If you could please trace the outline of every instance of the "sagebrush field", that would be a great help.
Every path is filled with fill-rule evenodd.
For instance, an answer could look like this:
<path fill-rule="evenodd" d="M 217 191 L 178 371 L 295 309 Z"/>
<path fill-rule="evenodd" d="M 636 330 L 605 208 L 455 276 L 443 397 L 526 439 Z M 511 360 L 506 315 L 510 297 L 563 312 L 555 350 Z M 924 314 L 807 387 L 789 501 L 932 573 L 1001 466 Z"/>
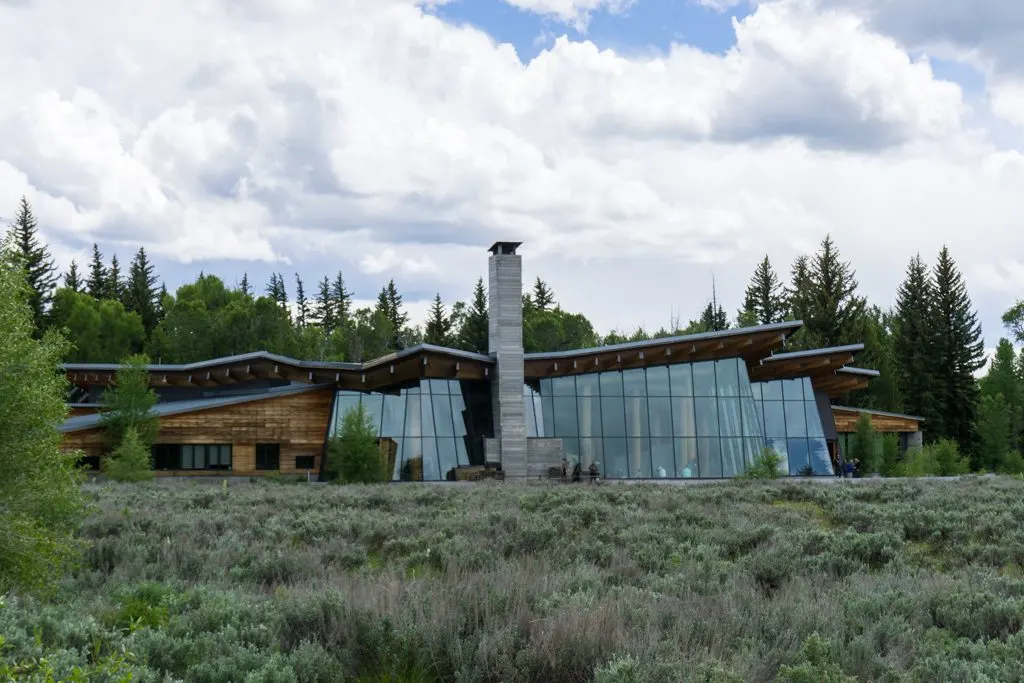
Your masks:
<path fill-rule="evenodd" d="M 1024 681 L 1024 482 L 1008 478 L 970 478 L 957 481 L 888 481 L 825 485 L 738 482 L 684 487 L 588 486 L 515 487 L 510 485 L 334 487 L 235 482 L 227 488 L 182 482 L 86 487 L 98 507 L 84 528 L 84 565 L 46 602 L 10 597 L 0 609 L 0 674 L 69 680 L 76 665 L 93 680 L 179 680 L 200 681 L 713 681 Z"/>

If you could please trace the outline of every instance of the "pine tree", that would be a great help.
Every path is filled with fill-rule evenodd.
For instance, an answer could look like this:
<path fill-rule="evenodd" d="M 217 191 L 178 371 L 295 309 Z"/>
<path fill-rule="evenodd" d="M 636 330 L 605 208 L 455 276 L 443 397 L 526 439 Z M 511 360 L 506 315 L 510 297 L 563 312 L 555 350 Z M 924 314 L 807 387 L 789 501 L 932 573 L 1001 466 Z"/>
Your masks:
<path fill-rule="evenodd" d="M 378 295 L 377 305 L 375 310 L 380 313 L 389 321 L 392 332 L 392 338 L 389 344 L 389 349 L 393 351 L 402 349 L 402 340 L 407 330 L 408 316 L 402 309 L 402 298 L 392 278 L 382 289 Z"/>
<path fill-rule="evenodd" d="M 331 282 L 326 275 L 318 284 L 318 292 L 314 309 L 314 321 L 316 325 L 320 327 L 327 333 L 334 331 L 337 327 L 337 320 L 335 303 L 332 295 Z"/>
<path fill-rule="evenodd" d="M 805 255 L 799 255 L 791 267 L 791 284 L 785 295 L 788 305 L 789 317 L 794 320 L 803 320 L 808 313 L 809 305 L 808 301 L 810 294 L 811 282 L 810 259 Z"/>
<path fill-rule="evenodd" d="M 705 306 L 698 320 L 691 323 L 690 331 L 706 332 L 719 331 L 725 330 L 729 328 L 729 323 L 727 315 L 722 307 L 714 299 Z"/>
<path fill-rule="evenodd" d="M 253 293 L 247 274 L 247 272 L 244 272 L 240 283 L 239 284 L 239 291 L 246 297 L 251 298 Z"/>
<path fill-rule="evenodd" d="M 351 302 L 352 296 L 346 287 L 342 271 L 339 269 L 332 284 L 331 294 L 333 299 L 334 313 L 339 327 L 343 327 L 347 326 L 351 313 Z"/>
<path fill-rule="evenodd" d="M 933 390 L 937 400 L 937 411 L 940 417 L 939 435 L 958 441 L 963 452 L 971 453 L 975 444 L 975 415 L 979 390 L 973 374 L 984 365 L 984 347 L 981 328 L 962 277 L 947 248 L 943 246 L 932 272 L 934 294 L 933 323 L 935 332 L 934 373 L 936 380 Z"/>
<path fill-rule="evenodd" d="M 26 198 L 22 196 L 11 230 L 12 241 L 20 256 L 26 275 L 26 283 L 30 289 L 29 302 L 32 309 L 36 336 L 41 336 L 45 323 L 45 316 L 53 297 L 53 292 L 57 283 L 57 270 L 45 244 L 40 242 L 37 221 Z"/>
<path fill-rule="evenodd" d="M 1011 422 L 1009 408 L 1002 394 L 997 393 L 982 396 L 978 406 L 977 427 L 979 443 L 979 452 L 975 462 L 976 469 L 983 469 L 994 472 L 1001 471 L 1011 449 Z"/>
<path fill-rule="evenodd" d="M 103 256 L 95 242 L 94 242 L 89 275 L 86 285 L 86 290 L 89 295 L 98 300 L 105 298 L 107 286 L 107 282 L 108 274 L 103 262 Z"/>
<path fill-rule="evenodd" d="M 458 343 L 462 349 L 482 354 L 489 354 L 489 331 L 488 296 L 483 282 L 483 278 L 479 278 L 474 288 L 473 298 L 470 306 L 465 315 L 462 325 L 458 332 Z"/>
<path fill-rule="evenodd" d="M 304 285 L 303 281 L 298 273 L 295 273 L 296 291 L 297 323 L 300 328 L 306 326 L 310 316 L 310 311 L 309 302 L 305 296 Z"/>
<path fill-rule="evenodd" d="M 550 287 L 538 276 L 535 281 L 532 299 L 532 303 L 535 308 L 541 311 L 549 310 L 554 304 L 554 294 Z"/>
<path fill-rule="evenodd" d="M 917 254 L 908 264 L 905 279 L 898 288 L 893 323 L 893 351 L 897 384 L 903 399 L 903 408 L 907 413 L 925 417 L 930 439 L 940 422 L 933 390 L 935 382 L 935 337 L 933 308 L 934 290 L 925 264 Z M 938 430 L 933 434 L 937 439 L 942 430 Z"/>
<path fill-rule="evenodd" d="M 119 262 L 116 254 L 112 256 L 110 265 L 106 272 L 106 281 L 104 298 L 112 299 L 124 303 L 125 282 L 121 274 Z"/>
<path fill-rule="evenodd" d="M 283 276 L 279 273 L 272 273 L 266 289 L 267 295 L 281 307 L 287 310 L 288 304 L 288 300 L 286 288 Z"/>
<path fill-rule="evenodd" d="M 785 290 L 766 255 L 756 268 L 750 283 L 745 292 L 743 313 L 753 314 L 748 317 L 741 316 L 744 321 L 754 320 L 756 324 L 765 325 L 780 322 L 785 319 L 786 311 Z"/>
<path fill-rule="evenodd" d="M 830 236 L 826 236 L 810 265 L 809 290 L 803 304 L 807 307 L 802 317 L 809 344 L 820 347 L 833 347 L 856 341 L 858 327 L 867 302 L 856 294 L 858 284 L 853 270 L 849 263 L 842 261 Z"/>
<path fill-rule="evenodd" d="M 168 296 L 168 292 L 165 284 L 161 282 L 161 289 L 157 295 L 156 308 L 156 312 L 158 321 L 163 321 L 167 312 L 166 300 Z"/>
<path fill-rule="evenodd" d="M 155 274 L 153 265 L 149 260 L 144 248 L 140 247 L 130 265 L 128 280 L 126 284 L 123 298 L 126 310 L 137 313 L 142 318 L 143 324 L 147 337 L 152 333 L 159 321 L 157 306 L 158 293 L 155 288 L 158 279 Z"/>
<path fill-rule="evenodd" d="M 1024 386 L 1018 373 L 1016 354 L 1010 341 L 1002 337 L 999 341 L 986 375 L 980 382 L 981 397 L 998 395 L 1002 396 L 1005 403 L 1010 424 L 1011 447 L 1017 449 L 1020 443 L 1021 432 L 1024 427 Z"/>
<path fill-rule="evenodd" d="M 447 314 L 439 293 L 437 293 L 433 302 L 425 328 L 424 343 L 431 344 L 437 346 L 446 346 L 450 343 L 452 324 L 450 316 Z"/>
<path fill-rule="evenodd" d="M 76 292 L 81 292 L 83 288 L 83 285 L 76 261 L 73 259 L 68 270 L 64 275 L 64 286 L 69 289 Z"/>

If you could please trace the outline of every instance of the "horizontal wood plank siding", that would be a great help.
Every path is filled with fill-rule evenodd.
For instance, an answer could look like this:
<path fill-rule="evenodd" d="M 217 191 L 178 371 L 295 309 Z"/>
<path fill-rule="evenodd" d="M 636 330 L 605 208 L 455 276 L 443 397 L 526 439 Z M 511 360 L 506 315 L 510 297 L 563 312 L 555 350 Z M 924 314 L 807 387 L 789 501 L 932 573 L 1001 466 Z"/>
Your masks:
<path fill-rule="evenodd" d="M 901 432 L 917 432 L 921 430 L 920 421 L 907 417 L 868 414 L 871 418 L 872 426 L 875 431 L 884 433 Z M 854 433 L 856 429 L 856 424 L 861 412 L 832 408 L 837 431 L 841 433 Z"/>
<path fill-rule="evenodd" d="M 256 443 L 280 443 L 280 471 L 286 473 L 307 471 L 295 469 L 296 456 L 314 456 L 313 472 L 319 469 L 324 437 L 328 426 L 334 389 L 326 389 L 254 401 L 206 410 L 161 417 L 159 434 L 155 443 L 176 444 L 232 444 L 232 474 L 267 474 L 255 469 Z M 63 446 L 66 450 L 81 449 L 88 455 L 99 455 L 105 447 L 102 429 L 65 433 Z M 223 471 L 198 471 L 193 474 L 225 475 Z"/>

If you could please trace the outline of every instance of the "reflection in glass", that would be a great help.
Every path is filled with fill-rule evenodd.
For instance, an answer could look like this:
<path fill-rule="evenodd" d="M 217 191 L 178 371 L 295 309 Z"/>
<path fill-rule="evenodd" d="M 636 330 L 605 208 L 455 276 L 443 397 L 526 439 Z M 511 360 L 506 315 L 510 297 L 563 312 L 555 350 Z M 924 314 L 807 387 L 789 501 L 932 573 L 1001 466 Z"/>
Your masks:
<path fill-rule="evenodd" d="M 813 437 L 823 437 L 825 436 L 821 418 L 816 402 L 808 401 L 805 404 L 806 423 L 808 436 Z"/>
<path fill-rule="evenodd" d="M 435 432 L 438 437 L 449 437 L 455 435 L 451 404 L 451 399 L 448 395 L 432 396 L 433 413 Z"/>
<path fill-rule="evenodd" d="M 383 395 L 378 393 L 376 394 L 367 394 L 362 396 L 362 402 L 365 411 L 374 426 L 375 433 L 379 436 L 381 427 L 382 417 Z"/>
<path fill-rule="evenodd" d="M 699 437 L 715 437 L 719 436 L 718 412 L 716 399 L 712 398 L 694 398 L 696 417 L 696 432 Z"/>
<path fill-rule="evenodd" d="M 698 468 L 697 445 L 697 440 L 694 438 L 677 438 L 675 441 L 675 448 L 676 468 L 677 476 L 681 478 L 695 478 L 699 476 Z"/>
<path fill-rule="evenodd" d="M 692 364 L 694 392 L 694 396 L 716 396 L 715 364 L 713 361 L 705 361 Z"/>
<path fill-rule="evenodd" d="M 667 397 L 652 397 L 647 399 L 650 428 L 650 433 L 652 437 L 670 437 L 674 436 L 673 430 L 672 411 L 672 406 L 671 399 Z"/>
<path fill-rule="evenodd" d="M 552 379 L 552 391 L 551 395 L 556 396 L 561 396 L 574 397 L 576 393 L 575 377 L 570 376 L 568 377 L 560 377 Z"/>
<path fill-rule="evenodd" d="M 784 407 L 782 401 L 763 401 L 765 435 L 770 438 L 775 437 L 786 437 L 786 425 Z"/>
<path fill-rule="evenodd" d="M 622 372 L 623 390 L 626 396 L 642 397 L 647 395 L 646 379 L 644 368 L 627 370 Z"/>
<path fill-rule="evenodd" d="M 604 471 L 603 454 L 603 440 L 598 438 L 584 438 L 579 440 L 580 448 L 580 461 L 582 469 L 586 473 L 590 465 L 595 462 L 598 464 L 598 471 L 600 476 L 607 476 Z"/>
<path fill-rule="evenodd" d="M 596 397 L 581 397 L 578 400 L 578 413 L 579 431 L 581 437 L 598 437 L 602 435 L 601 399 Z"/>
<path fill-rule="evenodd" d="M 798 378 L 796 379 L 792 379 L 782 380 L 783 392 L 783 398 L 787 401 L 804 401 L 803 383 L 802 379 Z"/>
<path fill-rule="evenodd" d="M 625 399 L 625 413 L 626 435 L 629 437 L 643 437 L 649 435 L 649 423 L 647 411 L 647 401 L 646 397 L 640 396 L 627 396 Z"/>
<path fill-rule="evenodd" d="M 788 447 L 789 471 L 791 475 L 806 475 L 806 470 L 809 466 L 809 451 L 807 438 L 790 438 L 787 443 Z"/>
<path fill-rule="evenodd" d="M 398 394 L 385 394 L 383 398 L 383 411 L 381 430 L 381 436 L 396 438 L 403 436 L 404 430 L 404 426 L 406 403 L 406 397 Z"/>
<path fill-rule="evenodd" d="M 696 421 L 694 403 L 694 399 L 689 397 L 672 397 L 672 410 L 673 428 L 676 436 L 693 437 L 697 436 L 696 427 Z"/>
<path fill-rule="evenodd" d="M 553 400 L 554 422 L 554 436 L 574 437 L 579 435 L 577 416 L 577 399 L 573 396 L 556 396 Z"/>
<path fill-rule="evenodd" d="M 621 396 L 623 391 L 622 386 L 622 375 L 618 372 L 605 372 L 599 374 L 600 392 L 601 396 Z"/>
<path fill-rule="evenodd" d="M 670 389 L 669 370 L 667 366 L 648 367 L 646 372 L 647 388 L 647 396 L 666 396 L 670 395 Z"/>
<path fill-rule="evenodd" d="M 611 438 L 605 437 L 603 441 L 605 472 L 604 476 L 608 478 L 628 478 L 626 438 Z"/>
<path fill-rule="evenodd" d="M 654 478 L 675 478 L 675 458 L 672 438 L 651 438 L 651 447 L 652 473 Z"/>
<path fill-rule="evenodd" d="M 740 398 L 718 398 L 719 422 L 719 432 L 722 437 L 742 436 L 743 433 L 740 409 Z"/>
<path fill-rule="evenodd" d="M 459 465 L 456 449 L 456 440 L 453 438 L 438 438 L 437 443 L 438 457 L 440 468 L 440 479 L 445 480 L 454 480 L 454 474 L 453 469 Z"/>
<path fill-rule="evenodd" d="M 763 400 L 767 401 L 772 400 L 782 400 L 783 398 L 781 381 L 774 381 L 761 383 L 760 384 Z"/>
<path fill-rule="evenodd" d="M 601 402 L 602 425 L 603 435 L 606 437 L 626 437 L 625 412 L 624 399 L 620 396 L 613 396 L 611 397 L 602 395 Z"/>
<path fill-rule="evenodd" d="M 738 359 L 733 358 L 731 359 L 719 360 L 715 362 L 717 382 L 718 396 L 739 396 L 739 392 Z"/>
<path fill-rule="evenodd" d="M 690 364 L 677 364 L 669 367 L 671 393 L 675 396 L 693 396 L 693 387 L 692 370 Z"/>
<path fill-rule="evenodd" d="M 806 414 L 803 401 L 785 401 L 786 435 L 791 438 L 807 436 Z"/>
<path fill-rule="evenodd" d="M 781 472 L 790 472 L 791 469 L 789 465 L 788 454 L 788 446 L 785 438 L 766 438 L 766 447 L 770 448 L 776 452 L 782 459 L 779 468 Z"/>
<path fill-rule="evenodd" d="M 721 438 L 722 464 L 722 474 L 726 477 L 734 477 L 746 471 L 746 463 L 744 457 L 744 443 L 743 439 L 737 438 Z"/>
<path fill-rule="evenodd" d="M 651 463 L 650 440 L 647 438 L 632 438 L 627 440 L 627 446 L 629 453 L 629 474 L 631 478 L 651 478 Z"/>
<path fill-rule="evenodd" d="M 810 450 L 810 461 L 813 472 L 818 475 L 830 475 L 834 474 L 831 459 L 829 455 L 827 444 L 825 438 L 813 438 L 809 440 Z"/>
<path fill-rule="evenodd" d="M 698 450 L 699 476 L 703 478 L 718 478 L 722 477 L 722 463 L 720 445 L 721 440 L 716 438 L 699 438 L 697 441 Z"/>

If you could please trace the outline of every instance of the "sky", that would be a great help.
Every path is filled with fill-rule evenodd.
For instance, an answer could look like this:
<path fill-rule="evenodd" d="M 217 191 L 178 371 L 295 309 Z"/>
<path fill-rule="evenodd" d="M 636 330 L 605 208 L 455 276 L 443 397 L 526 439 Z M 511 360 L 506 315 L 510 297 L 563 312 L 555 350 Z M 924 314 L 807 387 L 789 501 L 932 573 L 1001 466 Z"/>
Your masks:
<path fill-rule="evenodd" d="M 784 277 L 796 255 L 811 252 L 830 233 L 871 303 L 891 307 L 908 260 L 917 252 L 929 263 L 946 244 L 963 270 L 990 348 L 1004 332 L 999 319 L 1024 288 L 1024 3 L 996 0 L 201 0 L 192 2 L 0 0 L 0 217 L 10 219 L 22 194 L 30 199 L 58 265 L 87 262 L 93 242 L 125 263 L 144 245 L 170 290 L 204 271 L 264 283 L 271 272 L 302 276 L 310 293 L 318 279 L 341 270 L 358 301 L 371 301 L 393 276 L 415 321 L 437 292 L 448 302 L 468 298 L 494 240 L 521 241 L 526 280 L 543 277 L 566 309 L 586 314 L 600 332 L 662 327 L 695 317 L 713 291 L 734 313 L 754 266 L 766 254 Z"/>

